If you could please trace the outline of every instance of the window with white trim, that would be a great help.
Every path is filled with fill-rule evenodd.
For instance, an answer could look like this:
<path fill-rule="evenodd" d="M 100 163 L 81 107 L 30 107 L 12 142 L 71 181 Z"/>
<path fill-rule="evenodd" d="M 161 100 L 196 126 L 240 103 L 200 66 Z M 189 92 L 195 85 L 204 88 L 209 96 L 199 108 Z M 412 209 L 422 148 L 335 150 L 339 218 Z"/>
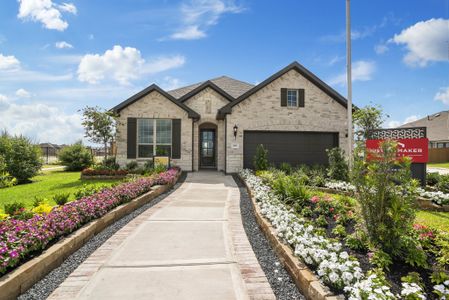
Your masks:
<path fill-rule="evenodd" d="M 166 155 L 171 156 L 172 140 L 172 119 L 137 119 L 137 158 L 150 158 L 156 155 Z"/>
<path fill-rule="evenodd" d="M 287 90 L 287 107 L 298 107 L 298 90 Z"/>

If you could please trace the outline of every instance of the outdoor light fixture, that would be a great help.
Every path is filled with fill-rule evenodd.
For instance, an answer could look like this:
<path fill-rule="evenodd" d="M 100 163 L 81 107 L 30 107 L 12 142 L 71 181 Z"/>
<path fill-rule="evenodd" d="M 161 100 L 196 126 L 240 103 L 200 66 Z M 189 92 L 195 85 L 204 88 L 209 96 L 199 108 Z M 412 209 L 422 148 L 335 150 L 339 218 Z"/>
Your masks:
<path fill-rule="evenodd" d="M 234 125 L 233 130 L 234 138 L 236 139 L 238 128 L 238 126 L 236 125 Z"/>

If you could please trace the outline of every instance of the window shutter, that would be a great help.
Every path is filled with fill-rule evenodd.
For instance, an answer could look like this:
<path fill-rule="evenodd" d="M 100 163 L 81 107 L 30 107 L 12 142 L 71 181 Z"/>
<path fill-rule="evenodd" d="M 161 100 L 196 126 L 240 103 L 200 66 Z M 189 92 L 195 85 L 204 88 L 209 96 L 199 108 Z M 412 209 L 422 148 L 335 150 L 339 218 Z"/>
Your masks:
<path fill-rule="evenodd" d="M 173 119 L 172 122 L 172 158 L 175 159 L 180 159 L 181 157 L 181 119 Z"/>
<path fill-rule="evenodd" d="M 305 107 L 305 90 L 303 89 L 299 89 L 298 92 L 298 106 L 301 107 Z"/>
<path fill-rule="evenodd" d="M 137 119 L 135 118 L 127 118 L 127 158 L 130 159 L 134 159 L 136 158 L 137 138 Z"/>
<path fill-rule="evenodd" d="M 282 107 L 286 107 L 287 105 L 287 89 L 285 88 L 281 88 L 281 105 Z"/>

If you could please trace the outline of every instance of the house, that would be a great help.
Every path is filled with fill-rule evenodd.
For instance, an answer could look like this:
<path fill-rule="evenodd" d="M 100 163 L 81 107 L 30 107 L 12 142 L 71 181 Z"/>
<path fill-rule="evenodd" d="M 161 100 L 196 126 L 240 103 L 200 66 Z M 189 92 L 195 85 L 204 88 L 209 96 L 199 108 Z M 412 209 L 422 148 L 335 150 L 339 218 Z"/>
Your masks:
<path fill-rule="evenodd" d="M 257 145 L 262 144 L 268 149 L 270 162 L 277 164 L 285 162 L 295 165 L 304 163 L 310 165 L 327 163 L 326 149 L 338 146 L 347 150 L 347 100 L 299 63 L 294 62 L 255 86 L 254 85 L 224 76 L 170 91 L 166 91 L 154 84 L 112 108 L 119 116 L 119 125 L 116 139 L 117 147 L 117 161 L 122 165 L 134 160 L 141 162 L 151 159 L 155 154 L 170 154 L 172 163 L 187 171 L 203 169 L 215 169 L 229 173 L 237 172 L 243 168 L 251 168 Z"/>
<path fill-rule="evenodd" d="M 449 111 L 443 111 L 436 113 L 415 121 L 407 123 L 398 128 L 423 127 L 427 127 L 427 137 L 429 140 L 429 148 L 449 148 Z"/>

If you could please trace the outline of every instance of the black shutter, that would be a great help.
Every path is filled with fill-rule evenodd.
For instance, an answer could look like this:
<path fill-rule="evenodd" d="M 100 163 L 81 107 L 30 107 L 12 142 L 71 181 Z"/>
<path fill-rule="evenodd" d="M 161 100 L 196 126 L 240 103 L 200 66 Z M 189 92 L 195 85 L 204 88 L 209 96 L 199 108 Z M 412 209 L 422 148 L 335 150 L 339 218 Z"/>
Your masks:
<path fill-rule="evenodd" d="M 172 122 L 172 158 L 175 159 L 180 159 L 181 157 L 181 119 L 173 119 Z"/>
<path fill-rule="evenodd" d="M 135 118 L 128 118 L 127 121 L 127 158 L 130 159 L 134 159 L 136 158 L 137 138 L 137 119 Z"/>
<path fill-rule="evenodd" d="M 298 106 L 301 107 L 305 107 L 305 90 L 303 89 L 299 89 L 298 92 Z"/>
<path fill-rule="evenodd" d="M 281 105 L 282 107 L 286 107 L 287 105 L 287 89 L 285 88 L 281 88 Z"/>

